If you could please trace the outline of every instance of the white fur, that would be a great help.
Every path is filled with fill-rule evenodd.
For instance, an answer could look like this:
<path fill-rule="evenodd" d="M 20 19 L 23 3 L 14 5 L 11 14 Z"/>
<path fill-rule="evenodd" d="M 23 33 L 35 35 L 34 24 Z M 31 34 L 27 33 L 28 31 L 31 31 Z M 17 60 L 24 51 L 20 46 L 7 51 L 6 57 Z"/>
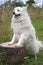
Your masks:
<path fill-rule="evenodd" d="M 36 58 L 38 57 L 36 56 L 39 51 L 40 47 L 42 46 L 41 42 L 36 39 L 36 34 L 35 29 L 32 24 L 31 21 L 30 16 L 28 15 L 26 7 L 16 7 L 15 9 L 14 7 L 13 13 L 14 11 L 16 15 L 20 14 L 20 16 L 15 17 L 15 16 L 14 14 L 11 20 L 11 27 L 13 30 L 13 32 L 14 34 L 10 44 L 16 43 L 15 46 L 19 46 L 23 45 L 27 50 L 29 50 L 30 53 L 35 55 L 35 59 Z M 18 12 L 18 10 L 19 10 L 19 11 Z"/>

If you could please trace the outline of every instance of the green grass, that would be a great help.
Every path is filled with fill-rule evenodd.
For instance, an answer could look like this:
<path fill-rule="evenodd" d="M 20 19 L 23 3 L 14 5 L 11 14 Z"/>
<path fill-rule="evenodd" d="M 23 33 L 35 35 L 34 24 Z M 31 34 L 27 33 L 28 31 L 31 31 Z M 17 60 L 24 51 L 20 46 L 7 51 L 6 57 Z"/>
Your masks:
<path fill-rule="evenodd" d="M 32 22 L 36 30 L 36 33 L 40 41 L 41 39 L 43 42 L 43 9 L 36 8 L 36 9 L 34 8 L 30 8 L 29 12 L 32 20 Z M 0 43 L 10 41 L 12 37 L 12 32 L 10 26 L 11 21 L 10 23 L 10 21 L 11 17 L 8 17 L 6 12 L 4 12 L 2 18 L 2 24 L 0 21 Z M 43 65 L 43 50 L 39 52 L 41 53 L 38 54 L 38 59 L 36 61 L 33 56 L 31 59 L 27 59 L 20 65 Z M 1 60 L 0 58 L 0 65 L 4 65 L 4 64 Z M 5 15 L 5 13 L 6 13 L 6 14 Z"/>
<path fill-rule="evenodd" d="M 11 38 L 10 34 L 11 35 L 10 23 L 9 20 L 4 21 L 6 22 L 0 23 L 0 43 L 3 42 L 9 41 Z"/>
<path fill-rule="evenodd" d="M 34 21 L 32 22 L 35 28 L 36 28 L 36 32 L 38 36 L 39 39 L 42 40 L 43 40 L 43 19 L 39 19 L 41 18 L 37 19 L 31 19 Z"/>

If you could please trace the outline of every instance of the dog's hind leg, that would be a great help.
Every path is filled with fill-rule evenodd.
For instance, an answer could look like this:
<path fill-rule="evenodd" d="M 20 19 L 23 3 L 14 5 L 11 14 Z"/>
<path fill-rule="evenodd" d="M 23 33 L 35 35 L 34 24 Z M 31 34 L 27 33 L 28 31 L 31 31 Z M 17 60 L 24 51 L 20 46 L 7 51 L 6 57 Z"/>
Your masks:
<path fill-rule="evenodd" d="M 37 59 L 37 55 L 35 53 L 35 59 Z"/>
<path fill-rule="evenodd" d="M 28 38 L 29 34 L 28 33 L 25 33 L 21 34 L 17 44 L 14 45 L 18 47 L 19 46 L 24 46 L 26 42 L 27 40 L 28 42 Z"/>

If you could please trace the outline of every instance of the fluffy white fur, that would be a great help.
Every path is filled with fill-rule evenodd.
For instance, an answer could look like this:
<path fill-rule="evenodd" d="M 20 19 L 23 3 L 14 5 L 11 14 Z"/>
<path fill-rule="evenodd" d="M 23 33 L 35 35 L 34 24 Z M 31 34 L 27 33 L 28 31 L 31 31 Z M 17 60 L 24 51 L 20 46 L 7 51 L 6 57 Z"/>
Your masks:
<path fill-rule="evenodd" d="M 30 53 L 36 56 L 35 57 L 37 60 L 37 55 L 39 51 L 40 47 L 42 47 L 42 46 L 41 42 L 37 40 L 36 35 L 35 29 L 32 24 L 29 14 L 28 15 L 26 7 L 17 7 L 15 8 L 14 8 L 13 12 L 13 16 L 11 20 L 11 27 L 13 30 L 13 35 L 14 33 L 12 40 L 10 41 L 12 42 L 8 44 L 11 44 L 16 43 L 15 46 L 19 46 L 23 45 L 27 50 L 29 50 Z"/>

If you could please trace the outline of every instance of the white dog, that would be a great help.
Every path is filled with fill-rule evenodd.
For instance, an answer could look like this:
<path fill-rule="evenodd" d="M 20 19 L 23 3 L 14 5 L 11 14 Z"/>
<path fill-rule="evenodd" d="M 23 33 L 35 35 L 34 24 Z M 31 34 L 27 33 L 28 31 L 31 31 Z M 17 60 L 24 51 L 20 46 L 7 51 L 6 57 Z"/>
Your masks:
<path fill-rule="evenodd" d="M 27 12 L 27 8 L 25 7 L 17 7 L 15 8 L 14 8 L 13 12 L 13 16 L 11 20 L 11 28 L 13 29 L 13 33 L 14 33 L 13 37 L 11 41 L 12 42 L 8 44 L 11 44 L 16 43 L 15 46 L 24 46 L 29 52 L 31 54 L 35 55 L 36 60 L 37 59 L 37 55 L 39 51 L 40 47 L 43 47 L 40 40 L 39 42 L 36 38 L 35 28 L 33 26 L 31 22 L 30 16 L 29 16 Z"/>

